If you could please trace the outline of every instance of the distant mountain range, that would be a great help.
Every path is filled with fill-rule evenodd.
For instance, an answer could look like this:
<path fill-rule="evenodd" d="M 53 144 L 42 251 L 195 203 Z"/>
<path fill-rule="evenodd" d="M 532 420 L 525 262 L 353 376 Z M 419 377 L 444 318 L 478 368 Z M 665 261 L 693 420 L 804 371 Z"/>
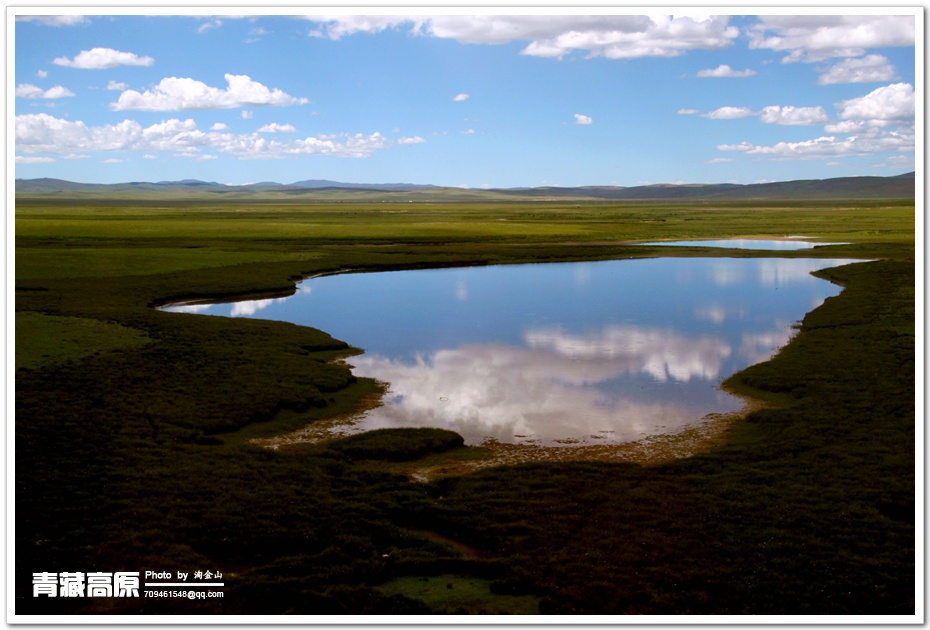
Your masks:
<path fill-rule="evenodd" d="M 196 197 L 227 196 L 238 197 L 258 194 L 277 198 L 303 196 L 323 199 L 415 201 L 472 199 L 476 200 L 562 199 L 645 200 L 678 199 L 709 199 L 732 200 L 890 198 L 915 198 L 915 172 L 891 177 L 870 176 L 790 181 L 746 185 L 732 184 L 666 184 L 628 187 L 612 186 L 546 187 L 492 189 L 467 189 L 402 183 L 380 184 L 347 183 L 328 180 L 305 180 L 287 184 L 264 182 L 245 185 L 230 185 L 191 179 L 172 181 L 101 184 L 79 183 L 47 178 L 15 180 L 15 190 L 18 195 L 56 195 L 60 193 L 128 198 L 138 195 L 148 197 L 158 193 Z"/>

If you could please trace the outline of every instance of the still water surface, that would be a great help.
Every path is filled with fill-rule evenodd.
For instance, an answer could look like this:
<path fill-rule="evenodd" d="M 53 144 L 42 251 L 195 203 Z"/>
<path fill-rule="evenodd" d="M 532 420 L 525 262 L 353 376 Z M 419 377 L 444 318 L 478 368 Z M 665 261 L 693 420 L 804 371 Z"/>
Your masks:
<path fill-rule="evenodd" d="M 669 241 L 642 243 L 642 245 L 683 246 L 742 249 L 768 250 L 772 251 L 779 250 L 784 251 L 810 249 L 820 246 L 837 245 L 844 243 L 824 243 L 804 240 L 806 237 L 788 237 L 780 240 L 760 239 L 742 239 L 738 238 L 730 239 L 703 240 Z"/>
<path fill-rule="evenodd" d="M 740 410 L 742 401 L 718 389 L 723 379 L 748 366 L 767 359 L 790 340 L 794 324 L 841 288 L 810 275 L 810 271 L 852 262 L 847 260 L 801 259 L 656 258 L 595 262 L 516 265 L 333 275 L 304 280 L 294 296 L 223 304 L 174 306 L 165 310 L 227 316 L 283 320 L 321 329 L 366 351 L 350 360 L 357 375 L 372 377 L 390 384 L 383 404 L 356 421 L 352 431 L 386 427 L 434 426 L 456 430 L 472 445 L 491 438 L 500 442 L 548 445 L 621 443 L 678 431 L 700 422 L 705 415 Z"/>

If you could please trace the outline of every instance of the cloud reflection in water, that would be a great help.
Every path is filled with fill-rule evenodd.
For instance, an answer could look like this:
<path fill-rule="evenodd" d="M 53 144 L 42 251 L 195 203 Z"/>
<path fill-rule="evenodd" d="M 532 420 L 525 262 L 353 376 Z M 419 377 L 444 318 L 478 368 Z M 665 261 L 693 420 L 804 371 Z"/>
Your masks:
<path fill-rule="evenodd" d="M 355 428 L 359 430 L 402 426 L 445 427 L 461 433 L 470 444 L 489 438 L 506 443 L 531 441 L 546 444 L 578 440 L 591 443 L 619 443 L 683 429 L 708 413 L 734 411 L 741 401 L 708 386 L 720 378 L 724 362 L 734 351 L 724 338 L 706 334 L 690 336 L 668 329 L 613 325 L 584 335 L 570 334 L 556 328 L 534 328 L 524 333 L 525 348 L 499 344 L 471 344 L 419 356 L 412 362 L 365 354 L 352 360 L 356 373 L 390 383 L 384 406 L 368 412 Z M 649 383 L 684 386 L 690 383 L 706 394 L 703 405 L 645 391 Z M 631 376 L 643 379 L 639 388 L 618 384 L 618 379 Z"/>

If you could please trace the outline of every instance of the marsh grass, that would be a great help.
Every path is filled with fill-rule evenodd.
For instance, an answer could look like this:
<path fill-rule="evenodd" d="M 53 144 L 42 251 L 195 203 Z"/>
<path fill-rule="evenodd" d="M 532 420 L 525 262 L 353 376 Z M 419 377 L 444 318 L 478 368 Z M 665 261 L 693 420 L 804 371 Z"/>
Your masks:
<path fill-rule="evenodd" d="M 72 317 L 50 316 L 35 312 L 21 312 L 15 314 L 16 346 L 16 368 L 43 368 L 81 360 L 88 356 L 107 352 L 111 350 L 139 348 L 154 342 L 143 331 L 96 319 Z"/>
<path fill-rule="evenodd" d="M 413 588 L 442 576 L 469 595 L 455 605 L 471 613 L 495 611 L 494 594 L 531 597 L 548 614 L 912 614 L 915 609 L 915 312 L 914 205 L 899 202 L 740 204 L 439 204 L 199 205 L 181 201 L 89 201 L 16 203 L 16 307 L 18 317 L 15 395 L 15 612 L 46 614 L 379 614 L 449 612 L 450 594 Z M 845 289 L 804 318 L 796 338 L 774 359 L 733 376 L 727 386 L 775 404 L 733 424 L 720 444 L 707 452 L 651 466 L 602 462 L 527 463 L 412 484 L 401 468 L 412 464 L 483 455 L 467 448 L 428 453 L 417 462 L 374 461 L 340 446 L 270 450 L 250 441 L 347 412 L 379 391 L 379 384 L 354 377 L 343 362 L 357 349 L 320 331 L 283 323 L 158 312 L 152 306 L 169 300 L 289 292 L 299 277 L 349 268 L 362 270 L 679 255 L 708 255 L 707 250 L 636 247 L 632 240 L 800 234 L 852 244 L 778 256 L 851 256 L 878 260 L 818 272 Z M 229 586 L 222 601 L 33 599 L 31 572 L 149 570 L 222 570 Z M 43 343 L 68 348 L 62 361 L 47 361 Z M 94 331 L 65 345 L 76 321 Z M 463 555 L 455 547 L 480 550 L 480 557 Z M 453 546 L 417 534 L 431 531 Z"/>

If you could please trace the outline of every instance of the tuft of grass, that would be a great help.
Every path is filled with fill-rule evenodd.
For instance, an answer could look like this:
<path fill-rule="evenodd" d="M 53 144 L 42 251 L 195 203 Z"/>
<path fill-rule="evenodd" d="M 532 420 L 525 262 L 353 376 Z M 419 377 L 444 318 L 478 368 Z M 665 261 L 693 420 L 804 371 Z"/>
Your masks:
<path fill-rule="evenodd" d="M 434 428 L 397 428 L 395 429 L 378 429 L 334 440 L 326 445 L 329 450 L 360 460 L 385 460 L 397 462 L 419 459 L 430 454 L 464 447 L 464 438 L 459 434 L 449 430 Z"/>

